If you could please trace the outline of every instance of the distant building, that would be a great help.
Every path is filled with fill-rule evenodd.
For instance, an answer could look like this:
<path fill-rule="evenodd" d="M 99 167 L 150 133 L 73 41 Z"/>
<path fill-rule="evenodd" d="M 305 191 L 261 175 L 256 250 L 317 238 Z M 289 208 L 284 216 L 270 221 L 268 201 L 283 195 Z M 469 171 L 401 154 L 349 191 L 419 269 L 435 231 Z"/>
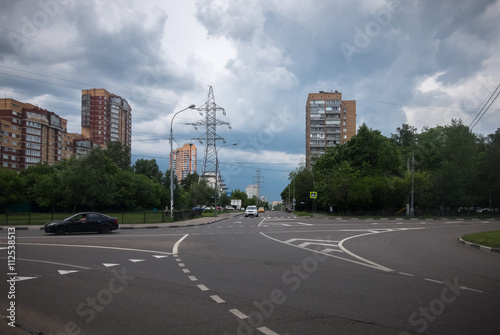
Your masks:
<path fill-rule="evenodd" d="M 195 144 L 189 143 L 179 148 L 173 153 L 171 153 L 170 158 L 170 168 L 172 168 L 172 163 L 173 163 L 175 175 L 179 181 L 183 180 L 187 175 L 192 173 L 196 173 L 197 169 L 197 150 Z"/>
<path fill-rule="evenodd" d="M 259 199 L 259 194 L 258 185 L 248 185 L 246 188 L 246 193 L 249 199 L 253 198 L 254 196 L 258 198 L 256 199 Z"/>
<path fill-rule="evenodd" d="M 350 140 L 356 133 L 356 100 L 342 100 L 342 94 L 339 92 L 329 92 L 319 91 L 319 93 L 309 93 L 306 106 L 306 168 L 310 170 L 316 158 L 317 158 L 325 153 L 326 148 L 342 144 Z"/>
<path fill-rule="evenodd" d="M 31 104 L 21 102 L 10 98 L 0 99 L 0 165 L 15 170 L 25 169 L 40 162 L 45 162 L 52 165 L 64 159 L 70 158 L 74 155 L 85 154 L 93 145 L 92 141 L 84 138 L 81 134 L 67 133 L 67 120 L 50 111 L 43 109 Z"/>
<path fill-rule="evenodd" d="M 82 135 L 97 144 L 104 145 L 110 141 L 119 141 L 125 146 L 131 147 L 132 119 L 131 108 L 127 101 L 119 96 L 111 93 L 104 89 L 88 89 L 82 90 L 81 121 Z"/>

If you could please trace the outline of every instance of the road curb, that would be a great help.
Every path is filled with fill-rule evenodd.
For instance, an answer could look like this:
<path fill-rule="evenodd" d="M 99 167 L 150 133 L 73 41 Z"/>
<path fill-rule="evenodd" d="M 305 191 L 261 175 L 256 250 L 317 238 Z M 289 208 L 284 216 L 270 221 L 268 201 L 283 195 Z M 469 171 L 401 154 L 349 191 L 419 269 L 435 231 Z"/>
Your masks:
<path fill-rule="evenodd" d="M 128 226 L 125 224 L 120 224 L 118 230 L 147 229 L 173 228 L 189 227 L 205 225 L 215 223 L 224 220 L 228 219 L 230 217 L 226 217 L 222 218 L 216 219 L 210 221 L 197 223 L 178 224 L 169 225 L 169 224 L 146 225 Z M 0 226 L 0 230 L 8 229 L 13 228 L 17 230 L 44 230 L 44 226 L 35 225 L 33 226 Z M 188 220 L 184 222 L 188 222 Z M 178 222 L 182 223 L 182 221 Z"/>
<path fill-rule="evenodd" d="M 459 237 L 459 242 L 467 246 L 474 248 L 496 253 L 500 253 L 500 249 L 499 248 L 495 248 L 489 247 L 482 245 L 466 241 L 461 238 L 463 237 Z"/>

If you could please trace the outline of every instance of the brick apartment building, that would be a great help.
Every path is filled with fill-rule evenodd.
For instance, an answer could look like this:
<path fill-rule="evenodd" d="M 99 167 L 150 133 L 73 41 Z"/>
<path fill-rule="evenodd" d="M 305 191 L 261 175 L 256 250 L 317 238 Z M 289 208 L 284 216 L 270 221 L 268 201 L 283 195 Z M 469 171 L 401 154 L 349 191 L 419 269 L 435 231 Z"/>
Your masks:
<path fill-rule="evenodd" d="M 319 93 L 309 93 L 306 106 L 306 168 L 310 170 L 315 159 L 324 154 L 326 148 L 345 143 L 351 139 L 356 133 L 356 100 L 342 100 L 342 94 L 336 91 L 332 92 L 319 91 Z"/>
<path fill-rule="evenodd" d="M 169 168 L 171 168 L 171 164 L 173 163 L 175 176 L 176 176 L 178 181 L 183 180 L 189 174 L 197 172 L 197 150 L 195 144 L 191 143 L 188 143 L 177 149 L 169 156 L 170 164 Z"/>
<path fill-rule="evenodd" d="M 67 133 L 67 120 L 50 111 L 43 109 L 31 104 L 22 102 L 9 98 L 0 99 L 0 165 L 18 171 L 41 162 L 46 162 L 51 165 L 74 155 L 85 155 L 93 146 L 92 141 L 79 134 Z"/>
<path fill-rule="evenodd" d="M 131 107 L 126 100 L 121 97 L 111 93 L 104 89 L 88 89 L 82 91 L 81 116 L 81 123 L 82 135 L 97 144 L 103 146 L 109 141 L 119 141 L 125 146 L 131 147 L 132 120 Z"/>

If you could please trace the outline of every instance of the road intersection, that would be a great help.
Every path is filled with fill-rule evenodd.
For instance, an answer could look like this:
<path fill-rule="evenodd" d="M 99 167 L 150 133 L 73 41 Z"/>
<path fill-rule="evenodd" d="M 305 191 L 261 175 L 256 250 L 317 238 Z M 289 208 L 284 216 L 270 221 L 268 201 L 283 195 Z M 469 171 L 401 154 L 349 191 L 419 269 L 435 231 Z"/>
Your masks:
<path fill-rule="evenodd" d="M 131 333 L 154 334 L 304 334 L 401 334 L 424 333 L 463 334 L 479 332 L 493 334 L 500 324 L 496 317 L 500 299 L 500 255 L 469 248 L 459 243 L 458 237 L 469 232 L 499 229 L 499 221 L 410 220 L 348 220 L 301 218 L 282 212 L 269 212 L 257 218 L 232 217 L 209 224 L 179 226 L 173 229 L 121 229 L 109 235 L 92 234 L 48 235 L 38 230 L 16 231 L 18 275 L 16 281 L 17 323 L 25 330 L 47 334 L 116 334 Z M 6 280 L 2 280 L 0 302 L 3 312 L 8 304 Z M 7 248 L 7 235 L 0 230 L 0 248 Z M 0 266 L 6 270 L 7 258 L 1 255 Z"/>

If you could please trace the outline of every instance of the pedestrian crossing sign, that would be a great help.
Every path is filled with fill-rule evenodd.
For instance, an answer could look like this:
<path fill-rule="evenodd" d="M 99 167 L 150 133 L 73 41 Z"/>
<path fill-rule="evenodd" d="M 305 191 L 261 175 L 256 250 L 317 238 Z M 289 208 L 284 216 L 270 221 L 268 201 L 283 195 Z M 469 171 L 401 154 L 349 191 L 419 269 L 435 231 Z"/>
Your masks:
<path fill-rule="evenodd" d="M 317 197 L 317 192 L 310 192 L 310 198 L 312 199 L 316 199 Z"/>

